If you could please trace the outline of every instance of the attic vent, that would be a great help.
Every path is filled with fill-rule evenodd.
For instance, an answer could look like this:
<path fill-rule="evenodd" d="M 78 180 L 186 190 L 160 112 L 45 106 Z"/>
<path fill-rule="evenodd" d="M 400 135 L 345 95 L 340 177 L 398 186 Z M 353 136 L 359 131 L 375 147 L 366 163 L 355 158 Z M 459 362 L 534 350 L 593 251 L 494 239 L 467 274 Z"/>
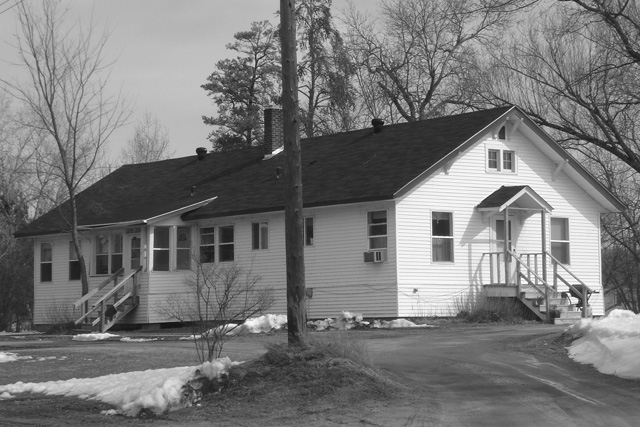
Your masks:
<path fill-rule="evenodd" d="M 374 130 L 374 133 L 379 133 L 382 131 L 384 124 L 384 120 L 378 118 L 374 118 L 371 122 Z"/>
<path fill-rule="evenodd" d="M 205 157 L 207 153 L 207 148 L 203 147 L 199 147 L 196 149 L 197 159 L 199 160 L 203 160 Z"/>

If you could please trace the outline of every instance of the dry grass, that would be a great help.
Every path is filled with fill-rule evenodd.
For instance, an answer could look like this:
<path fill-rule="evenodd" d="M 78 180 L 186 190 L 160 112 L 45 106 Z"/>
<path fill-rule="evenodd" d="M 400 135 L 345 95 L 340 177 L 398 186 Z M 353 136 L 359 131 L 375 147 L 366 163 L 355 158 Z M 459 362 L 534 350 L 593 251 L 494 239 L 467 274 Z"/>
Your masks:
<path fill-rule="evenodd" d="M 456 298 L 453 303 L 452 311 L 457 313 L 456 318 L 469 323 L 481 323 L 502 322 L 519 324 L 529 320 L 535 320 L 535 316 L 521 303 L 514 298 L 490 298 L 482 296 L 471 297 L 471 296 Z"/>
<path fill-rule="evenodd" d="M 268 425 L 290 425 L 294 421 L 320 412 L 336 414 L 353 412 L 354 405 L 371 407 L 384 406 L 395 399 L 396 393 L 403 388 L 389 379 L 372 367 L 370 359 L 363 343 L 338 336 L 315 338 L 305 346 L 269 345 L 267 351 L 262 357 L 233 368 L 224 382 L 221 391 L 205 397 L 202 403 L 203 409 L 213 418 L 231 420 L 238 416 L 250 425 L 262 419 L 269 420 Z M 251 413 L 251 419 L 246 418 Z"/>

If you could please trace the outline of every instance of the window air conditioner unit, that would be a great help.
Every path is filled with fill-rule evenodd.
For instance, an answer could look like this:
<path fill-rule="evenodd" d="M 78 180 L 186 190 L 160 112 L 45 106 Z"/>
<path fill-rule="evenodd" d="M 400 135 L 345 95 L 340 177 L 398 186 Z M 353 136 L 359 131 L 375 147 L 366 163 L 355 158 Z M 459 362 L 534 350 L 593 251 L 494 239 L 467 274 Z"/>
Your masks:
<path fill-rule="evenodd" d="M 364 252 L 364 262 L 367 263 L 379 263 L 383 262 L 387 260 L 387 251 L 385 250 L 372 250 L 370 251 Z"/>

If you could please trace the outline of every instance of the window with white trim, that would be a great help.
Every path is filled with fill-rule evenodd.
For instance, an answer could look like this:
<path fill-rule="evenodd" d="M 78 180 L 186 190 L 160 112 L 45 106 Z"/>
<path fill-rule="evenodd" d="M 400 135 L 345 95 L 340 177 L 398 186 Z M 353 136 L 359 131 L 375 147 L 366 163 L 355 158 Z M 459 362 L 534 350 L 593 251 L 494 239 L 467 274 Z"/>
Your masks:
<path fill-rule="evenodd" d="M 261 250 L 268 249 L 268 239 L 269 233 L 268 222 L 259 222 L 255 223 L 252 223 L 252 250 Z"/>
<path fill-rule="evenodd" d="M 71 240 L 69 243 L 69 281 L 81 280 L 81 268 L 79 258 L 77 253 L 75 249 L 75 246 Z"/>
<path fill-rule="evenodd" d="M 170 271 L 170 227 L 154 227 L 153 232 L 153 271 Z"/>
<path fill-rule="evenodd" d="M 379 249 L 387 249 L 387 210 L 382 210 L 380 211 L 372 211 L 367 213 L 368 234 L 369 248 L 370 250 Z"/>
<path fill-rule="evenodd" d="M 119 270 L 123 265 L 123 235 L 119 233 L 100 233 L 95 236 L 95 275 L 105 275 L 112 274 Z"/>
<path fill-rule="evenodd" d="M 200 263 L 214 263 L 216 258 L 215 255 L 215 227 L 205 227 L 200 229 Z"/>
<path fill-rule="evenodd" d="M 432 212 L 432 225 L 431 229 L 432 239 L 432 262 L 453 262 L 454 260 L 453 230 L 452 221 L 452 213 L 448 212 Z"/>
<path fill-rule="evenodd" d="M 486 167 L 487 171 L 498 172 L 512 173 L 516 172 L 516 155 L 515 151 L 498 148 L 488 148 L 486 152 Z"/>
<path fill-rule="evenodd" d="M 48 242 L 42 242 L 40 245 L 40 282 L 52 282 L 52 243 Z"/>
<path fill-rule="evenodd" d="M 191 270 L 191 227 L 177 227 L 176 260 L 176 266 L 177 270 Z"/>
<path fill-rule="evenodd" d="M 218 227 L 219 242 L 218 247 L 219 262 L 230 262 L 234 261 L 235 256 L 234 249 L 235 245 L 234 240 L 234 225 L 229 225 L 227 226 L 222 226 Z"/>
<path fill-rule="evenodd" d="M 313 246 L 314 242 L 314 218 L 312 217 L 308 217 L 304 218 L 304 242 L 305 246 Z"/>
<path fill-rule="evenodd" d="M 132 236 L 130 242 L 130 268 L 134 270 L 140 267 L 141 263 L 141 238 L 138 236 Z"/>
<path fill-rule="evenodd" d="M 551 217 L 551 253 L 561 264 L 570 264 L 570 252 L 569 229 L 569 222 L 568 218 L 557 218 Z"/>

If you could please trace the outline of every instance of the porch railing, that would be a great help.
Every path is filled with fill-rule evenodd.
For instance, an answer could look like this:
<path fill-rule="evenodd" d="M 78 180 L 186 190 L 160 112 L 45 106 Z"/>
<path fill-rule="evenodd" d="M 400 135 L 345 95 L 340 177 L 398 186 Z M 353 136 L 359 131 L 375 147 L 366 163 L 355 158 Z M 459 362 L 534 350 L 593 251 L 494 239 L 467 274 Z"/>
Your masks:
<path fill-rule="evenodd" d="M 91 327 L 100 324 L 100 331 L 103 332 L 106 322 L 106 318 L 105 314 L 109 299 L 113 298 L 112 306 L 116 309 L 130 298 L 137 303 L 138 297 L 138 273 L 142 270 L 142 266 L 136 269 L 118 281 L 118 278 L 123 275 L 124 269 L 120 269 L 102 282 L 95 288 L 74 303 L 74 308 L 82 307 L 82 315 L 74 322 L 77 325 L 91 321 Z M 97 300 L 93 305 L 91 309 L 88 309 L 88 302 L 93 297 L 101 290 L 113 282 L 114 287 Z M 120 297 L 120 292 L 124 290 L 131 278 L 131 289 Z M 92 314 L 97 314 L 96 319 L 90 320 Z"/>
<path fill-rule="evenodd" d="M 519 295 L 523 280 L 545 298 L 546 304 L 549 308 L 549 294 L 554 294 L 558 292 L 558 282 L 564 284 L 571 294 L 578 297 L 582 304 L 582 317 L 587 317 L 589 310 L 588 298 L 594 292 L 566 266 L 561 263 L 550 253 L 545 251 L 545 255 L 551 266 L 552 273 L 550 282 L 543 275 L 543 253 L 518 253 L 514 250 L 508 250 L 509 263 L 505 262 L 505 251 L 487 252 L 482 255 L 489 258 L 489 277 L 491 285 L 512 285 L 517 287 L 517 295 Z M 515 280 L 511 279 L 512 271 L 507 272 L 507 267 L 511 262 L 515 262 Z M 573 284 L 563 277 L 563 273 L 575 281 L 578 285 Z"/>

